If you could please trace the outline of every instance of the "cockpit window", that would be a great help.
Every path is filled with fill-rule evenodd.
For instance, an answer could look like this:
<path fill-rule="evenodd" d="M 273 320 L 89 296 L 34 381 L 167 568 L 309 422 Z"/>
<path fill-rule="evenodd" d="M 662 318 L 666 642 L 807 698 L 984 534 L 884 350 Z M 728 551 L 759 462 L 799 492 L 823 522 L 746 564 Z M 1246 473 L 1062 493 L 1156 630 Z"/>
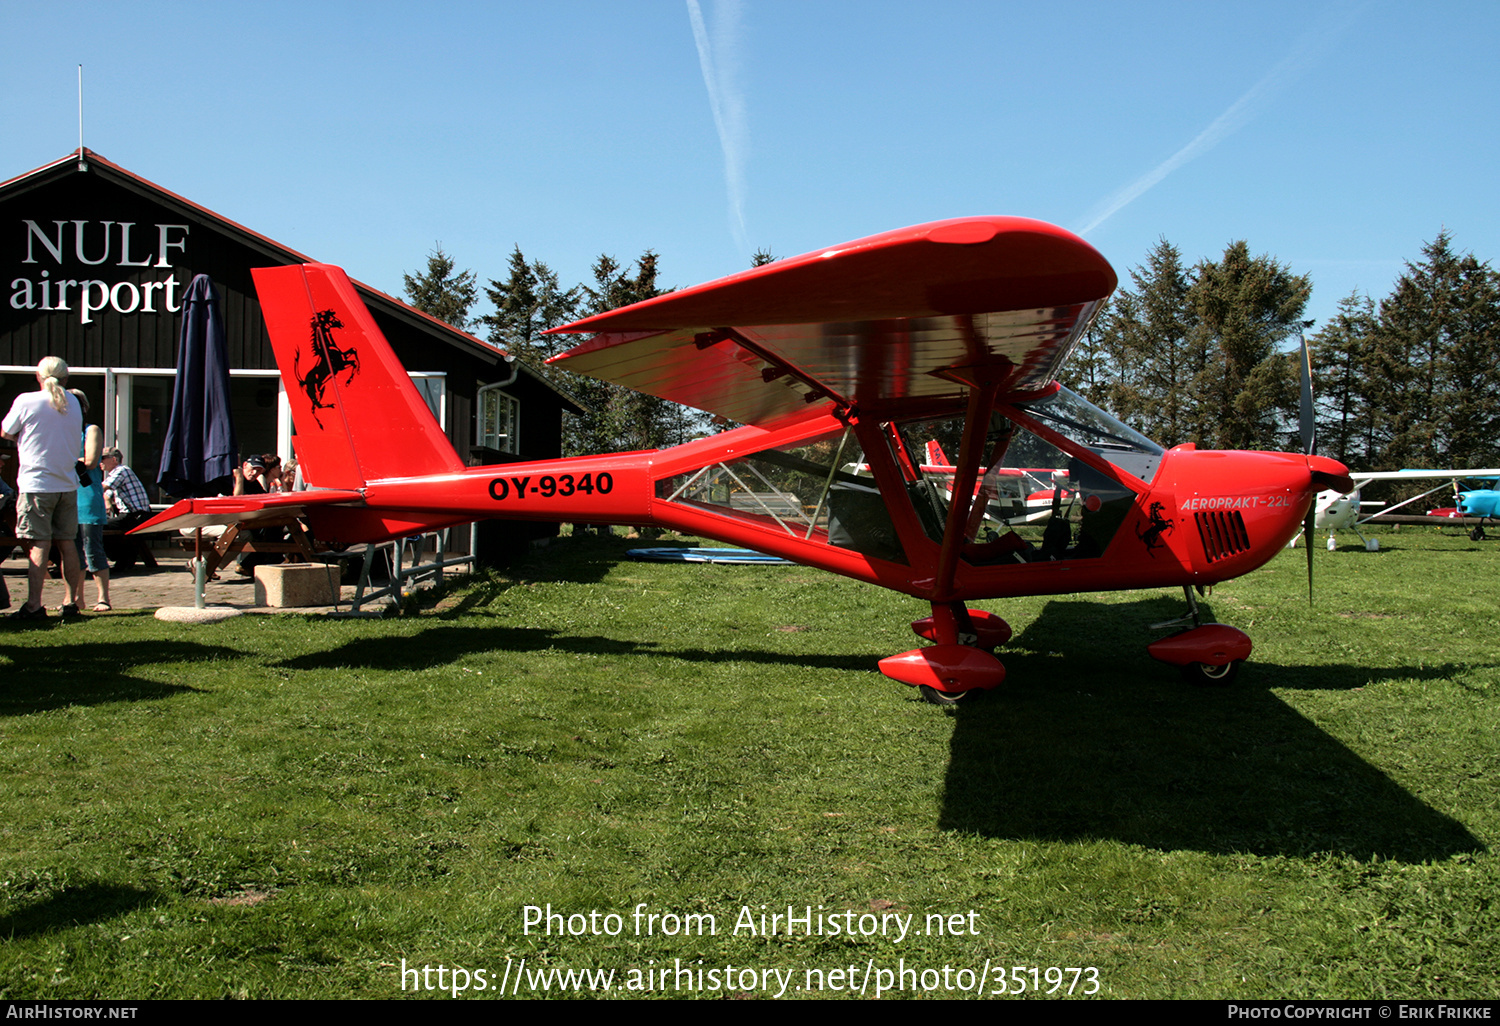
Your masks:
<path fill-rule="evenodd" d="M 1123 470 L 1147 482 L 1152 480 L 1164 451 L 1162 447 L 1134 429 L 1129 427 L 1066 387 L 1061 387 L 1053 394 L 1042 399 L 1016 405 L 1041 422 L 1091 450 Z"/>
<path fill-rule="evenodd" d="M 1136 492 L 1096 466 L 1007 418 L 999 407 L 991 415 L 981 451 L 978 475 L 964 521 L 962 559 L 975 565 L 1097 558 L 1103 556 L 1136 500 Z M 898 422 L 895 426 L 893 451 L 906 470 L 909 496 L 926 535 L 939 543 L 946 535 L 964 427 L 963 418 Z M 1135 477 L 1151 481 L 1163 454 L 1163 448 L 1065 388 L 1042 399 L 1016 405 L 1031 418 Z"/>
<path fill-rule="evenodd" d="M 905 563 L 907 559 L 881 493 L 852 428 L 845 428 L 782 448 L 767 449 L 657 481 L 656 501 L 693 506 L 723 518 L 770 528 L 803 540 L 814 540 L 892 562 Z"/>

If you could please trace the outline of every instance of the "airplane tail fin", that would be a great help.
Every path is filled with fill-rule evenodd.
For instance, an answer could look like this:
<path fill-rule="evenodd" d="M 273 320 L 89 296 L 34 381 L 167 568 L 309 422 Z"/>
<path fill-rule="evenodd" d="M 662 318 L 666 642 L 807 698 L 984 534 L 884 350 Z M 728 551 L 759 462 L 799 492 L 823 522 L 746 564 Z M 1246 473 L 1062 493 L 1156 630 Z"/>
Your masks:
<path fill-rule="evenodd" d="M 952 463 L 947 458 L 939 442 L 935 440 L 929 440 L 926 447 L 927 453 L 927 462 L 929 466 L 940 467 L 951 467 Z"/>
<path fill-rule="evenodd" d="M 324 488 L 358 488 L 368 481 L 462 472 L 464 465 L 342 269 L 330 265 L 308 264 L 252 270 L 268 332 L 287 392 L 296 431 L 295 445 L 307 479 Z"/>

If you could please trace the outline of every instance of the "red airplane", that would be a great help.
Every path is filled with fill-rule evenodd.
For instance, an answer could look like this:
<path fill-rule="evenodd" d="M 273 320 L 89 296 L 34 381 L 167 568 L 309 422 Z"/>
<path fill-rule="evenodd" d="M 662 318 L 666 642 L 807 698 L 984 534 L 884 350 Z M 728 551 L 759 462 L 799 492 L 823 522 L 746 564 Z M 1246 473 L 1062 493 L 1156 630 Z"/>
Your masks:
<path fill-rule="evenodd" d="M 1104 590 L 1184 587 L 1194 626 L 1147 646 L 1152 655 L 1203 681 L 1228 681 L 1251 651 L 1250 639 L 1234 627 L 1199 622 L 1192 589 L 1245 575 L 1286 547 L 1320 489 L 1351 487 L 1344 465 L 1315 455 L 1163 449 L 1059 385 L 1053 378 L 1117 282 L 1111 266 L 1085 241 L 1050 224 L 1013 217 L 977 217 L 922 224 L 810 253 L 574 322 L 555 331 L 592 336 L 556 359 L 570 369 L 719 415 L 746 426 L 668 449 L 465 468 L 341 270 L 316 264 L 255 270 L 254 279 L 293 413 L 300 464 L 319 490 L 265 496 L 183 500 L 138 529 L 142 532 L 245 521 L 296 511 L 316 538 L 331 544 L 371 543 L 488 518 L 652 525 L 758 550 L 911 595 L 930 604 L 931 614 L 911 626 L 929 645 L 881 661 L 882 672 L 942 704 L 995 688 L 1006 673 L 993 651 L 1012 635 L 1002 618 L 967 606 L 972 600 Z M 1065 470 L 1070 492 L 1037 543 L 983 529 L 990 481 L 1008 466 Z M 921 474 L 930 439 L 959 454 L 950 485 Z"/>

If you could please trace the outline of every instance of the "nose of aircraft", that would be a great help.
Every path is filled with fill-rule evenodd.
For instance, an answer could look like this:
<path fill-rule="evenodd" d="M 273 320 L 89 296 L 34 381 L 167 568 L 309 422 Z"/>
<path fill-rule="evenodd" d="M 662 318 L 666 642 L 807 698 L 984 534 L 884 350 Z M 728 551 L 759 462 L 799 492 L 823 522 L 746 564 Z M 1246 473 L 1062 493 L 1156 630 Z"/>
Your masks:
<path fill-rule="evenodd" d="M 1324 457 L 1311 455 L 1305 457 L 1310 474 L 1312 492 L 1325 491 L 1334 491 L 1342 495 L 1353 490 L 1354 484 L 1346 466 L 1339 461 Z"/>

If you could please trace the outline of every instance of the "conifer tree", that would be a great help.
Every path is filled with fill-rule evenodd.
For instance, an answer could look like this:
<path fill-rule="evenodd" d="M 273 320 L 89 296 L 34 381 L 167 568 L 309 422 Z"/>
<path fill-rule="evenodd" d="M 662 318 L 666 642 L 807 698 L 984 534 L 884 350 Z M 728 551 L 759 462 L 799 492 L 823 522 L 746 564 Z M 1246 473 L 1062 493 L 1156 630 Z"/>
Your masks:
<path fill-rule="evenodd" d="M 1107 299 L 1090 324 L 1058 375 L 1058 380 L 1096 405 L 1118 412 L 1118 405 L 1111 400 L 1111 389 L 1115 380 L 1115 364 L 1106 346 L 1106 328 L 1115 299 Z"/>
<path fill-rule="evenodd" d="M 1232 243 L 1219 261 L 1203 261 L 1190 269 L 1184 266 L 1179 249 L 1162 238 L 1143 264 L 1130 272 L 1131 287 L 1120 289 L 1083 345 L 1084 364 L 1070 374 L 1070 381 L 1087 381 L 1086 396 L 1165 445 L 1192 442 L 1208 448 L 1284 448 L 1287 421 L 1295 422 L 1297 400 L 1295 363 L 1278 347 L 1302 326 L 1300 318 L 1311 288 L 1308 277 L 1295 275 L 1269 257 L 1252 257 L 1245 242 Z"/>
<path fill-rule="evenodd" d="M 1115 399 L 1140 424 L 1146 425 L 1143 432 L 1169 445 L 1194 439 L 1196 399 L 1190 390 L 1203 362 L 1193 348 L 1192 324 L 1188 300 L 1191 279 L 1181 262 L 1180 250 L 1162 238 L 1149 254 L 1146 266 L 1130 272 L 1136 290 L 1123 297 L 1115 312 L 1120 373 Z"/>
<path fill-rule="evenodd" d="M 699 426 L 697 414 L 678 404 L 603 381 L 574 376 L 578 399 L 591 409 L 591 416 L 577 420 L 566 442 L 571 453 L 604 452 L 666 447 L 685 441 Z M 593 267 L 593 283 L 581 285 L 583 317 L 650 299 L 667 291 L 658 285 L 658 256 L 649 249 L 636 262 L 632 272 L 610 255 L 601 255 Z"/>
<path fill-rule="evenodd" d="M 1500 277 L 1486 265 L 1469 256 L 1463 262 L 1454 302 L 1451 343 L 1441 378 L 1444 393 L 1439 424 L 1446 451 L 1445 464 L 1457 467 L 1492 467 L 1500 465 Z"/>
<path fill-rule="evenodd" d="M 1319 453 L 1339 460 L 1356 469 L 1369 469 L 1375 442 L 1376 421 L 1372 396 L 1371 346 L 1376 324 L 1374 302 L 1366 295 L 1353 292 L 1340 301 L 1336 315 L 1309 340 L 1313 369 Z"/>
<path fill-rule="evenodd" d="M 471 323 L 467 313 L 477 298 L 476 275 L 468 270 L 454 274 L 455 262 L 442 248 L 441 243 L 436 243 L 433 251 L 429 254 L 426 273 L 419 276 L 403 274 L 405 293 L 412 306 L 463 331 L 470 331 Z"/>
<path fill-rule="evenodd" d="M 1380 450 L 1372 455 L 1382 467 L 1489 465 L 1497 454 L 1496 388 L 1500 385 L 1500 292 L 1493 269 L 1470 254 L 1455 254 L 1449 233 L 1444 231 L 1424 247 L 1422 262 L 1411 264 L 1382 303 L 1373 342 L 1374 385 L 1372 399 L 1379 421 Z"/>
<path fill-rule="evenodd" d="M 1279 350 L 1282 343 L 1303 327 L 1302 316 L 1312 288 L 1309 276 L 1297 275 L 1268 256 L 1252 257 L 1244 240 L 1230 243 L 1219 262 L 1201 261 L 1188 295 L 1195 340 L 1189 347 L 1208 356 L 1196 377 L 1194 391 L 1198 400 L 1196 434 L 1213 449 L 1279 449 L 1288 442 L 1283 425 L 1295 421 L 1298 402 L 1294 361 Z"/>
<path fill-rule="evenodd" d="M 1092 401 L 1108 409 L 1150 437 L 1168 445 L 1197 440 L 1192 433 L 1197 422 L 1192 386 L 1203 359 L 1193 351 L 1188 293 L 1192 280 L 1176 247 L 1162 238 L 1148 256 L 1147 263 L 1130 271 L 1131 287 L 1119 289 L 1084 338 L 1081 353 L 1071 361 L 1065 380 Z"/>
<path fill-rule="evenodd" d="M 486 292 L 496 311 L 482 319 L 489 327 L 489 340 L 538 364 L 571 346 L 575 340 L 559 336 L 545 336 L 544 331 L 579 318 L 581 287 L 562 290 L 557 274 L 542 261 L 528 262 L 517 245 L 508 260 L 509 273 L 505 281 L 490 279 Z"/>

